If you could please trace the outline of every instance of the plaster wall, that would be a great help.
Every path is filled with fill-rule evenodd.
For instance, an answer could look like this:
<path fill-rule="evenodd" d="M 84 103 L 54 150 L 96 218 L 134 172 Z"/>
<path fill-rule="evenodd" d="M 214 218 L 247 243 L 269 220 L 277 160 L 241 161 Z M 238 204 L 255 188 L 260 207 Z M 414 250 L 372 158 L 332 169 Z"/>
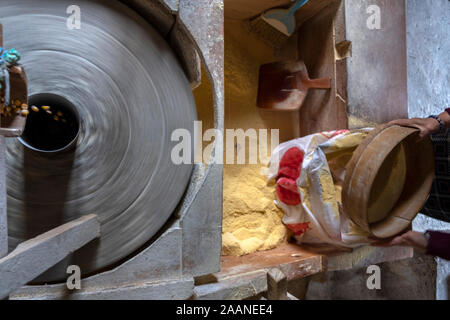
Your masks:
<path fill-rule="evenodd" d="M 439 114 L 446 108 L 450 107 L 450 92 L 449 88 L 450 76 L 448 54 L 450 50 L 450 2 L 446 0 L 423 1 L 417 0 L 407 0 L 407 37 L 408 59 L 408 104 L 410 117 L 426 117 L 433 114 Z M 437 299 L 449 299 L 450 263 L 437 258 L 438 269 L 437 276 Z M 419 231 L 434 230 L 450 230 L 450 224 L 419 215 L 414 222 L 414 229 Z"/>

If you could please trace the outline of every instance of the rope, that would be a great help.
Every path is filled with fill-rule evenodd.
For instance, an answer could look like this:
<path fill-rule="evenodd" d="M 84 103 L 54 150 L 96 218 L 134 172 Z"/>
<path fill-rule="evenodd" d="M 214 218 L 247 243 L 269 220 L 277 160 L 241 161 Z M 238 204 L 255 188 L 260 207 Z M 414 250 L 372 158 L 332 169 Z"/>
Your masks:
<path fill-rule="evenodd" d="M 11 66 L 17 65 L 21 58 L 21 56 L 19 52 L 15 49 L 10 49 L 12 50 L 5 50 L 0 58 L 0 60 L 3 59 L 6 63 L 7 64 Z"/>

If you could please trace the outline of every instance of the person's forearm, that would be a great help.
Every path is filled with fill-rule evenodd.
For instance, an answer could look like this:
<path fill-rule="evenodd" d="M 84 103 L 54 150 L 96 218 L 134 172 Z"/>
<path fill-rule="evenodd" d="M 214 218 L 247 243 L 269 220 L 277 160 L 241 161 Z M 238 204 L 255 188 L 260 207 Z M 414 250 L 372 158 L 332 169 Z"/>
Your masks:
<path fill-rule="evenodd" d="M 439 257 L 450 261 L 450 234 L 441 232 L 433 231 L 428 231 L 429 238 L 428 243 L 427 250 L 427 254 Z"/>
<path fill-rule="evenodd" d="M 439 115 L 439 117 L 442 121 L 447 129 L 450 129 L 450 112 L 449 114 L 450 109 L 447 109 L 447 111 L 445 111 Z"/>

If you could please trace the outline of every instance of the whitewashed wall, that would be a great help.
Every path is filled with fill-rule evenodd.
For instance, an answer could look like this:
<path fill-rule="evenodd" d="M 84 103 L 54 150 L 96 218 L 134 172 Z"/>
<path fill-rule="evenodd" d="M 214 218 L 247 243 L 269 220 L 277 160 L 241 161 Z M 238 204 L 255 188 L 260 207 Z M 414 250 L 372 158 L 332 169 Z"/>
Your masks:
<path fill-rule="evenodd" d="M 450 108 L 450 21 L 450 2 L 446 0 L 407 0 L 407 33 L 408 55 L 408 93 L 409 113 L 410 117 L 424 117 L 440 113 L 446 108 Z M 450 263 L 437 258 L 438 265 L 437 294 L 437 299 L 450 299 L 449 293 L 450 271 Z M 441 222 L 421 215 L 414 222 L 414 229 L 419 231 L 434 230 L 450 230 L 450 224 Z"/>

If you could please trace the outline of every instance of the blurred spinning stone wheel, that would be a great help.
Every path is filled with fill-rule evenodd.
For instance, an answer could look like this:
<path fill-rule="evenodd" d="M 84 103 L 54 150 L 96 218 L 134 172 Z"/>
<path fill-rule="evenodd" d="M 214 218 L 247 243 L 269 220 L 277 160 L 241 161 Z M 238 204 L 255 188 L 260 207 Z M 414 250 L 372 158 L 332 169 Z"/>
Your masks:
<path fill-rule="evenodd" d="M 102 236 L 46 272 L 35 282 L 56 282 L 65 279 L 67 265 L 78 265 L 85 276 L 111 267 L 134 254 L 154 237 L 173 213 L 188 186 L 193 165 L 175 165 L 171 160 L 171 152 L 175 142 L 171 142 L 171 133 L 178 128 L 192 131 L 196 110 L 190 86 L 175 55 L 162 37 L 136 13 L 118 1 L 104 0 L 81 0 L 76 2 L 81 10 L 81 29 L 68 29 L 66 9 L 73 3 L 68 0 L 2 0 L 0 4 L 0 18 L 6 34 L 5 47 L 15 47 L 22 55 L 22 63 L 28 74 L 30 104 L 59 104 L 69 110 L 74 108 L 79 120 L 79 132 L 72 148 L 63 148 L 58 151 L 43 148 L 49 141 L 38 141 L 40 145 L 25 145 L 16 139 L 8 142 L 7 165 L 9 244 L 11 250 L 22 242 L 78 217 L 93 213 L 97 214 L 102 225 Z M 34 125 L 30 116 L 26 126 Z"/>

